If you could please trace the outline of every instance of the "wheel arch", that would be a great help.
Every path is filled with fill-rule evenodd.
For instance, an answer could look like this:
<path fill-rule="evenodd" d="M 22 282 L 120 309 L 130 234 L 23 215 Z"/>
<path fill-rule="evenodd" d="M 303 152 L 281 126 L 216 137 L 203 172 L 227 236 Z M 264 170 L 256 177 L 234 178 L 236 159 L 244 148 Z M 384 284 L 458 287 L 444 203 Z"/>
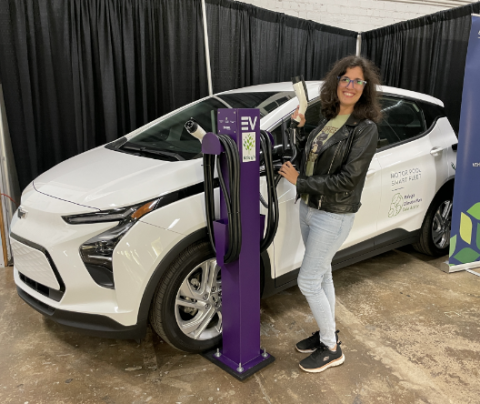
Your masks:
<path fill-rule="evenodd" d="M 430 203 L 425 215 L 425 216 L 422 221 L 422 228 L 426 219 L 428 215 L 428 214 L 439 198 L 446 192 L 451 192 L 452 196 L 452 201 L 453 199 L 454 181 L 454 177 L 450 177 L 439 189 Z"/>
<path fill-rule="evenodd" d="M 158 265 L 150 278 L 144 291 L 138 312 L 137 320 L 137 324 L 147 324 L 150 308 L 157 286 L 165 272 L 168 268 L 179 255 L 183 251 L 191 245 L 199 241 L 208 239 L 207 230 L 206 228 L 201 228 L 188 235 L 181 240 L 171 249 L 168 252 Z"/>
<path fill-rule="evenodd" d="M 446 198 L 450 199 L 453 203 L 454 179 L 452 176 L 441 186 L 430 203 L 422 222 L 417 241 L 412 244 L 414 248 L 421 253 L 433 256 L 440 256 L 448 252 L 448 244 L 439 247 L 431 238 L 432 236 L 430 232 L 432 231 L 431 226 L 433 226 L 434 220 L 432 216 L 440 203 Z M 444 232 L 449 231 L 448 227 L 442 228 L 439 230 Z"/>
<path fill-rule="evenodd" d="M 148 282 L 142 297 L 137 317 L 137 324 L 147 325 L 150 308 L 157 286 L 166 270 L 183 251 L 191 245 L 202 240 L 208 240 L 207 227 L 196 230 L 185 237 L 172 248 L 165 256 L 158 265 L 154 271 Z M 264 291 L 266 278 L 270 278 L 270 261 L 268 253 L 265 251 L 261 256 L 260 287 L 262 296 Z"/>
<path fill-rule="evenodd" d="M 450 177 L 439 189 L 432 200 L 431 204 L 430 202 L 429 210 L 431 207 L 442 194 L 446 192 L 450 192 L 452 194 L 452 198 L 453 200 L 454 182 L 454 178 L 456 177 Z"/>

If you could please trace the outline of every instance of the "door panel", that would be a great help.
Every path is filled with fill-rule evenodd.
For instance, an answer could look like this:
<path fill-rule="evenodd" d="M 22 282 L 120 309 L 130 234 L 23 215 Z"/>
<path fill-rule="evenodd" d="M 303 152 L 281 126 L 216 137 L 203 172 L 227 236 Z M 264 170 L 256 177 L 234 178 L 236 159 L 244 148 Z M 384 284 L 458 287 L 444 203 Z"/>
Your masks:
<path fill-rule="evenodd" d="M 421 136 L 426 130 L 426 124 L 423 113 L 415 102 L 393 97 L 384 97 L 382 104 L 384 117 L 379 126 L 380 139 L 385 138 L 391 147 L 378 153 L 378 160 L 382 169 L 382 179 L 383 187 L 378 222 L 378 227 L 380 234 L 396 229 L 403 229 L 407 231 L 413 231 L 420 228 L 429 206 L 437 191 L 444 183 L 448 175 L 448 171 L 446 163 L 446 151 L 445 139 L 437 125 L 428 134 Z"/>
<path fill-rule="evenodd" d="M 378 159 L 382 169 L 382 180 L 384 184 L 378 222 L 380 233 L 395 229 L 403 229 L 409 231 L 420 229 L 427 211 L 436 193 L 445 182 L 448 176 L 448 170 L 446 158 L 446 146 L 442 133 L 438 128 L 434 128 L 430 133 L 420 138 L 378 153 Z"/>
<path fill-rule="evenodd" d="M 303 259 L 304 253 L 304 246 L 301 234 L 299 222 L 299 208 L 300 200 L 295 203 L 296 195 L 296 187 L 286 180 L 282 178 L 277 187 L 277 192 L 279 204 L 279 227 L 274 242 L 274 278 L 277 278 L 294 270 L 299 268 Z M 308 133 L 317 126 L 320 119 L 320 102 L 313 102 L 308 108 L 306 115 L 305 133 Z M 280 126 L 272 133 L 277 142 L 282 138 Z M 290 116 L 285 117 L 286 127 L 289 127 Z"/>
<path fill-rule="evenodd" d="M 368 170 L 364 188 L 362 193 L 361 202 L 361 206 L 355 217 L 354 225 L 349 235 L 340 250 L 351 246 L 374 237 L 378 234 L 377 227 L 377 217 L 380 206 L 380 202 L 382 183 L 382 175 L 380 165 L 376 156 L 374 156 Z M 373 241 L 371 246 L 373 248 Z"/>
<path fill-rule="evenodd" d="M 276 278 L 300 267 L 304 253 L 304 246 L 301 234 L 299 222 L 299 208 L 300 200 L 295 203 L 296 191 L 296 187 L 286 180 L 282 178 L 277 188 L 277 193 L 279 201 L 279 224 L 277 234 L 274 241 L 275 267 L 275 278 Z"/>

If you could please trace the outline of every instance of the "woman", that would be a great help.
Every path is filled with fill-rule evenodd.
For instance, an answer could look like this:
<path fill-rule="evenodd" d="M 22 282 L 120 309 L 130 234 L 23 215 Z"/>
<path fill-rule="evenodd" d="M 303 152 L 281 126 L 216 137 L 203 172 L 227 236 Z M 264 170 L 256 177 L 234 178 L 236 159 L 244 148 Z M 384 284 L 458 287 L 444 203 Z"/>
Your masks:
<path fill-rule="evenodd" d="M 345 359 L 335 333 L 335 296 L 331 264 L 333 257 L 346 239 L 353 225 L 355 213 L 359 210 L 361 196 L 368 168 L 376 149 L 378 134 L 375 123 L 381 116 L 376 87 L 380 83 L 377 70 L 370 61 L 360 57 L 350 56 L 337 62 L 327 75 L 321 91 L 322 114 L 325 119 L 307 136 L 299 136 L 298 146 L 303 156 L 299 174 L 290 162 L 285 163 L 279 171 L 282 176 L 295 185 L 300 202 L 300 225 L 305 248 L 305 254 L 298 278 L 298 286 L 306 298 L 320 330 L 295 345 L 298 351 L 312 354 L 300 362 L 300 368 L 308 372 L 320 372 L 330 367 L 342 364 Z M 301 117 L 300 127 L 305 126 L 305 117 L 298 113 L 298 107 L 291 118 Z"/>

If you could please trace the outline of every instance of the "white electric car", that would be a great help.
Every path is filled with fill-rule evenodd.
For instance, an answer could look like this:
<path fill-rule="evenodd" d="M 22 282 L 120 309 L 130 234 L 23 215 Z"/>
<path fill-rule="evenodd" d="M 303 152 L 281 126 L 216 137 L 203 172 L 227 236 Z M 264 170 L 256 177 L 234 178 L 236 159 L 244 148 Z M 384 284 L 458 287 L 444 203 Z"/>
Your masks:
<path fill-rule="evenodd" d="M 107 145 L 101 146 L 65 161 L 36 178 L 23 192 L 21 204 L 11 226 L 11 242 L 14 254 L 14 275 L 19 296 L 35 309 L 56 322 L 102 336 L 141 339 L 149 322 L 157 333 L 172 346 L 185 351 L 200 352 L 219 344 L 222 328 L 221 299 L 221 275 L 207 237 L 203 189 L 203 174 L 200 142 L 186 132 L 183 124 L 193 116 L 206 131 L 210 131 L 218 108 L 260 108 L 261 128 L 271 132 L 275 140 L 274 158 L 280 162 L 282 151 L 282 132 L 288 127 L 290 116 L 298 104 L 290 82 L 255 86 L 226 92 L 197 101 L 164 116 Z M 360 208 L 350 235 L 334 259 L 334 270 L 412 242 L 420 252 L 435 255 L 446 254 L 448 248 L 457 138 L 445 114 L 442 102 L 430 96 L 383 86 L 381 101 L 384 118 L 378 125 L 380 137 L 377 150 L 369 168 Z M 261 257 L 261 289 L 264 297 L 294 285 L 304 252 L 298 220 L 299 203 L 295 204 L 295 188 L 283 178 L 278 185 L 280 220 L 275 241 Z M 319 89 L 322 82 L 307 82 L 310 104 L 307 113 L 307 130 L 316 126 L 320 117 Z"/>

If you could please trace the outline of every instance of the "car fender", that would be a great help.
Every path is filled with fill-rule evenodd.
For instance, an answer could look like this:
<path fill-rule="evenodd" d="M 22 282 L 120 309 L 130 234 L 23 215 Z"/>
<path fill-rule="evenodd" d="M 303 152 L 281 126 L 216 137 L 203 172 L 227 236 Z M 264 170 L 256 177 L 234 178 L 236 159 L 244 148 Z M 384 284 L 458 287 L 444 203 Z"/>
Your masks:
<path fill-rule="evenodd" d="M 169 250 L 154 270 L 145 288 L 138 311 L 137 324 L 146 324 L 147 322 L 151 303 L 157 287 L 167 269 L 174 261 L 178 257 L 180 253 L 193 244 L 207 239 L 207 228 L 201 228 L 188 235 L 179 241 L 174 247 Z"/>
<path fill-rule="evenodd" d="M 451 175 L 438 190 L 435 195 L 431 202 L 427 211 L 427 213 L 438 199 L 438 198 L 442 197 L 443 193 L 446 192 L 450 192 L 453 197 L 454 183 L 454 181 L 455 177 Z"/>
<path fill-rule="evenodd" d="M 201 228 L 188 235 L 179 242 L 168 252 L 155 269 L 150 278 L 144 291 L 138 312 L 137 321 L 137 325 L 143 324 L 147 324 L 150 307 L 157 287 L 167 269 L 181 253 L 193 244 L 203 241 L 207 241 L 208 237 L 207 228 Z M 269 290 L 274 288 L 271 276 L 270 258 L 268 252 L 264 251 L 261 255 L 260 264 L 260 288 L 262 296 L 266 288 L 267 283 L 270 294 L 274 294 Z"/>

